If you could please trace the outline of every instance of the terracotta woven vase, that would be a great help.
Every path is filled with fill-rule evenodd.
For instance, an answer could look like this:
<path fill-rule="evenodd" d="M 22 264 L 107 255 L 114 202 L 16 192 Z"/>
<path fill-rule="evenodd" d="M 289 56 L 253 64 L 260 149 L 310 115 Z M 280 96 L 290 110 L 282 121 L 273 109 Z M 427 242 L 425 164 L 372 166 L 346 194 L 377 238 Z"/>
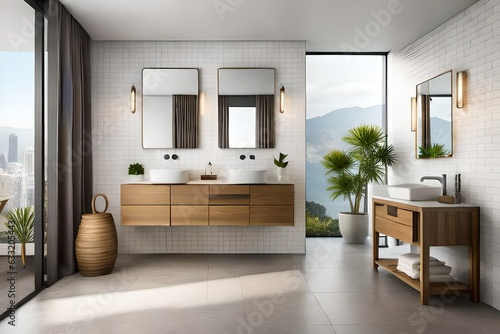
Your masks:
<path fill-rule="evenodd" d="M 108 205 L 108 197 L 104 194 L 100 193 L 93 196 L 92 201 L 92 214 L 83 214 L 77 236 L 75 246 L 77 263 L 82 276 L 90 277 L 104 275 L 111 273 L 114 267 L 117 255 L 118 244 L 116 229 L 112 214 L 106 212 Z M 105 200 L 105 208 L 103 212 L 97 212 L 95 208 L 95 201 L 98 196 L 102 196 Z"/>

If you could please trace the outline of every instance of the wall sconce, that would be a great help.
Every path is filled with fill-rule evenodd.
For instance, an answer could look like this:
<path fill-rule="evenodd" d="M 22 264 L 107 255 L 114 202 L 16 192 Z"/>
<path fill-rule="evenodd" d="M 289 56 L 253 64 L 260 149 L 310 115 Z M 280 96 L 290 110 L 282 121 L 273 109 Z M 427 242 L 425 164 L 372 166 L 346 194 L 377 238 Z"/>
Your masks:
<path fill-rule="evenodd" d="M 135 113 L 136 111 L 136 89 L 134 83 L 131 88 L 130 98 L 131 106 L 131 113 Z"/>
<path fill-rule="evenodd" d="M 280 113 L 284 113 L 285 109 L 284 110 L 285 104 L 285 89 L 282 84 L 280 90 Z"/>
<path fill-rule="evenodd" d="M 417 99 L 414 97 L 412 97 L 411 100 L 411 130 L 412 132 L 416 132 L 417 124 Z"/>
<path fill-rule="evenodd" d="M 456 88 L 457 96 L 456 104 L 457 108 L 463 108 L 463 91 L 465 72 L 463 71 L 461 72 L 457 72 Z"/>

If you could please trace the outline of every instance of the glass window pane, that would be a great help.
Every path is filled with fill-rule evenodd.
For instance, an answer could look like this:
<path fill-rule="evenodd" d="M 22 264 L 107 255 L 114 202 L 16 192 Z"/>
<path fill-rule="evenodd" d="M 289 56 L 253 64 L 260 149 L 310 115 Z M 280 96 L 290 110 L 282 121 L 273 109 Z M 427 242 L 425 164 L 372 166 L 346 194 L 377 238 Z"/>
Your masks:
<path fill-rule="evenodd" d="M 308 221 L 313 220 L 312 224 L 318 224 L 323 227 L 338 218 L 338 213 L 349 211 L 349 203 L 341 198 L 334 201 L 330 198 L 330 193 L 326 189 L 328 185 L 324 167 L 321 163 L 324 155 L 333 149 L 344 149 L 349 146 L 341 140 L 350 128 L 363 124 L 372 124 L 385 127 L 385 55 L 332 55 L 306 55 L 306 97 L 307 103 L 306 118 L 306 197 L 308 213 L 313 213 L 313 217 L 308 217 Z M 309 227 L 307 231 L 311 231 L 315 228 Z M 337 227 L 334 234 L 339 234 Z"/>
<path fill-rule="evenodd" d="M 3 0 L 0 15 L 0 27 L 3 31 L 0 35 L 0 208 L 3 207 L 0 217 L 0 261 L 10 254 L 7 250 L 13 235 L 15 242 L 15 256 L 5 260 L 5 266 L 0 271 L 15 268 L 16 283 L 15 302 L 17 303 L 35 290 L 34 277 L 34 260 L 33 229 L 26 229 L 24 234 L 22 229 L 30 220 L 18 216 L 16 219 L 7 219 L 6 214 L 25 209 L 30 212 L 30 207 L 34 205 L 34 189 L 35 183 L 34 166 L 35 79 L 34 27 L 35 15 L 34 9 L 23 1 L 15 0 Z M 0 306 L 4 310 L 8 308 L 10 299 L 1 297 Z M 26 247 L 25 258 L 21 256 L 24 243 Z M 9 296 L 4 290 L 0 289 L 1 296 Z M 8 226 L 4 225 L 9 220 Z"/>

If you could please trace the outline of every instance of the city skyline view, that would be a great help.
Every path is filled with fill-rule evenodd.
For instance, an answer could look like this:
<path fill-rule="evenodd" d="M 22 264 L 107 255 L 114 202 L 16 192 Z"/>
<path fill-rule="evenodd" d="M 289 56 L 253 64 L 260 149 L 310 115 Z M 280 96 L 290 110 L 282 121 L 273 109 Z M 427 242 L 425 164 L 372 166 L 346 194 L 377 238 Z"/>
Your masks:
<path fill-rule="evenodd" d="M 34 125 L 34 52 L 0 52 L 0 194 L 6 194 L 11 197 L 3 211 L 7 212 L 18 207 L 25 207 L 33 204 L 34 184 L 34 143 L 33 139 Z"/>

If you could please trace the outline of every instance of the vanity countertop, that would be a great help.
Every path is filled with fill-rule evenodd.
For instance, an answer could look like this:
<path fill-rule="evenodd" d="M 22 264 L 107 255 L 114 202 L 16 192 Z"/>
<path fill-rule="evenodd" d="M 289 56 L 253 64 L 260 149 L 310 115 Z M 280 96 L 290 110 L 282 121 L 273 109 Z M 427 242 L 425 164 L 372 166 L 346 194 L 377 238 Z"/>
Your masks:
<path fill-rule="evenodd" d="M 471 207 L 475 207 L 477 206 L 464 203 L 456 204 L 451 204 L 441 203 L 437 201 L 413 201 L 397 199 L 392 198 L 383 196 L 377 196 L 375 195 L 371 198 L 395 202 L 410 206 L 421 208 L 450 208 Z"/>
<path fill-rule="evenodd" d="M 249 184 L 243 183 L 231 183 L 226 180 L 190 180 L 186 183 L 182 183 L 184 184 L 191 185 L 201 185 L 206 184 L 208 185 L 213 184 L 232 185 L 230 184 L 239 185 L 251 185 L 266 184 L 270 185 L 277 184 L 277 185 L 282 184 L 284 185 L 289 184 L 295 184 L 292 182 L 272 181 L 268 181 L 264 183 L 253 183 Z M 168 185 L 182 185 L 182 184 L 160 183 L 156 183 L 148 181 L 142 181 L 138 182 L 124 182 L 124 184 L 148 184 L 153 185 L 157 184 L 159 185 L 163 184 Z"/>

